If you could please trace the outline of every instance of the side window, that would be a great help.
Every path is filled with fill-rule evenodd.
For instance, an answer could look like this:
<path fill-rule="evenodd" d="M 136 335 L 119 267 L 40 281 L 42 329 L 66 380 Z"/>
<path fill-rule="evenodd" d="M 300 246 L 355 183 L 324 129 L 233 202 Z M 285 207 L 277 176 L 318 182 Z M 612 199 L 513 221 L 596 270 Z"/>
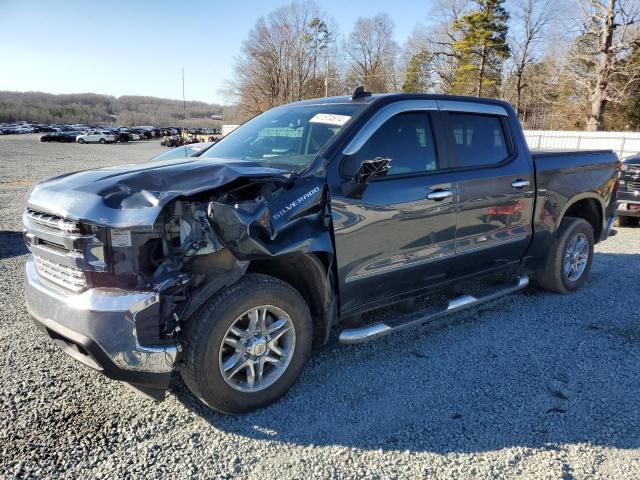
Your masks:
<path fill-rule="evenodd" d="M 374 133 L 357 153 L 358 166 L 363 160 L 370 160 L 376 157 L 387 157 L 391 159 L 391 167 L 386 176 L 425 172 L 437 169 L 437 157 L 428 112 L 407 112 L 396 115 L 388 120 Z"/>
<path fill-rule="evenodd" d="M 504 130 L 500 118 L 496 116 L 461 113 L 448 113 L 448 126 L 457 158 L 457 167 L 464 167 L 479 166 L 496 164 L 506 160 L 509 154 Z"/>

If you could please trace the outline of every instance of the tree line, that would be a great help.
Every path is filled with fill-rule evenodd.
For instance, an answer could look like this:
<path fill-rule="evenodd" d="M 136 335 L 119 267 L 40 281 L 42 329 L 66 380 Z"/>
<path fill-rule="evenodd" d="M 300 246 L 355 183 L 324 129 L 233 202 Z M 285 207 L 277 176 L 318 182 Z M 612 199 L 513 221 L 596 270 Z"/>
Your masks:
<path fill-rule="evenodd" d="M 430 20 L 418 24 L 402 46 L 395 42 L 393 20 L 385 13 L 358 18 L 350 31 L 342 34 L 333 18 L 312 0 L 307 0 L 282 7 L 257 20 L 244 41 L 234 64 L 233 77 L 224 83 L 223 94 L 236 105 L 239 116 L 248 118 L 280 104 L 315 97 L 348 94 L 361 84 L 374 93 L 399 92 L 442 93 L 501 98 L 512 102 L 525 127 L 539 129 L 640 130 L 640 0 L 436 0 L 431 9 L 417 9 L 410 14 Z"/>
<path fill-rule="evenodd" d="M 219 115 L 229 111 L 229 116 L 233 116 L 233 108 L 218 105 L 192 101 L 186 102 L 187 122 L 182 101 L 143 96 L 125 96 L 117 97 L 92 93 L 80 94 L 65 94 L 57 95 L 40 92 L 18 92 L 0 91 L 0 122 L 10 122 L 20 120 L 32 122 L 71 124 L 80 123 L 92 123 L 125 125 L 132 126 L 137 125 L 217 127 L 221 122 L 212 120 L 210 115 Z"/>

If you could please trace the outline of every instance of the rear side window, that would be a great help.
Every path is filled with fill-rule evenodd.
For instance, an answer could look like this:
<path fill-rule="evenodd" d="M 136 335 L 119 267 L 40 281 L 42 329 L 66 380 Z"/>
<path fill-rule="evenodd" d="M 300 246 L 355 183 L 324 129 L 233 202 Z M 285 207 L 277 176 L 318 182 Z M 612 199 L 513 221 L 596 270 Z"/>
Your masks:
<path fill-rule="evenodd" d="M 448 113 L 449 120 L 448 124 L 457 160 L 457 167 L 468 167 L 490 165 L 499 163 L 507 159 L 509 155 L 509 151 L 506 138 L 501 119 L 496 116 L 460 113 Z"/>
<path fill-rule="evenodd" d="M 379 157 L 386 157 L 391 159 L 391 167 L 386 176 L 427 172 L 437 169 L 437 162 L 436 153 L 428 112 L 408 112 L 396 115 L 385 122 L 369 139 L 357 154 L 358 161 L 370 160 Z"/>

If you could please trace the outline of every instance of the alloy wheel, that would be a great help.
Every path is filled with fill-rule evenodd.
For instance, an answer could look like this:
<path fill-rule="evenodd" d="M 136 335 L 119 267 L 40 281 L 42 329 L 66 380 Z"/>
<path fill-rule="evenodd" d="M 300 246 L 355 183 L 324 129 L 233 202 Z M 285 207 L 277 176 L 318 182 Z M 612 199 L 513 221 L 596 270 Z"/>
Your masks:
<path fill-rule="evenodd" d="M 219 365 L 222 376 L 228 385 L 241 392 L 253 392 L 265 389 L 277 381 L 285 372 L 292 358 L 295 347 L 295 330 L 293 322 L 287 313 L 280 308 L 270 305 L 262 305 L 251 309 L 239 316 L 231 325 L 223 337 L 219 355 Z"/>
<path fill-rule="evenodd" d="M 570 281 L 575 281 L 579 279 L 585 271 L 589 258 L 590 251 L 587 236 L 583 233 L 579 233 L 572 238 L 567 247 L 564 258 L 564 273 Z"/>

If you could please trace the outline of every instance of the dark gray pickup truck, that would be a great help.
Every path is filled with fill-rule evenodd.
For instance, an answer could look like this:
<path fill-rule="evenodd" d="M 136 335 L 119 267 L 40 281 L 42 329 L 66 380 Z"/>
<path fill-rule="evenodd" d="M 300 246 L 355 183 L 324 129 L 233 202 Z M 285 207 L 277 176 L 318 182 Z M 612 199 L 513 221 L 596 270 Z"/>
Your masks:
<path fill-rule="evenodd" d="M 619 185 L 617 213 L 620 226 L 625 226 L 638 225 L 640 222 L 640 154 L 626 159 L 622 164 Z"/>
<path fill-rule="evenodd" d="M 32 191 L 24 214 L 25 238 L 31 253 L 26 264 L 26 304 L 37 324 L 70 356 L 157 399 L 163 398 L 172 372 L 179 371 L 190 390 L 207 405 L 224 413 L 240 413 L 266 405 L 281 397 L 294 384 L 314 346 L 326 343 L 332 329 L 338 331 L 340 342 L 354 345 L 526 288 L 530 278 L 546 290 L 565 293 L 578 289 L 588 277 L 595 243 L 607 238 L 615 215 L 618 161 L 611 151 L 530 153 L 513 109 L 507 103 L 485 99 L 428 95 L 371 95 L 358 89 L 353 96 L 309 100 L 272 109 L 253 119 L 195 157 L 69 173 L 43 182 Z M 427 298 L 440 298 L 413 315 L 401 315 L 376 323 L 357 323 L 361 313 L 412 298 Z M 498 277 L 480 290 L 452 292 L 471 279 L 478 279 Z"/>

